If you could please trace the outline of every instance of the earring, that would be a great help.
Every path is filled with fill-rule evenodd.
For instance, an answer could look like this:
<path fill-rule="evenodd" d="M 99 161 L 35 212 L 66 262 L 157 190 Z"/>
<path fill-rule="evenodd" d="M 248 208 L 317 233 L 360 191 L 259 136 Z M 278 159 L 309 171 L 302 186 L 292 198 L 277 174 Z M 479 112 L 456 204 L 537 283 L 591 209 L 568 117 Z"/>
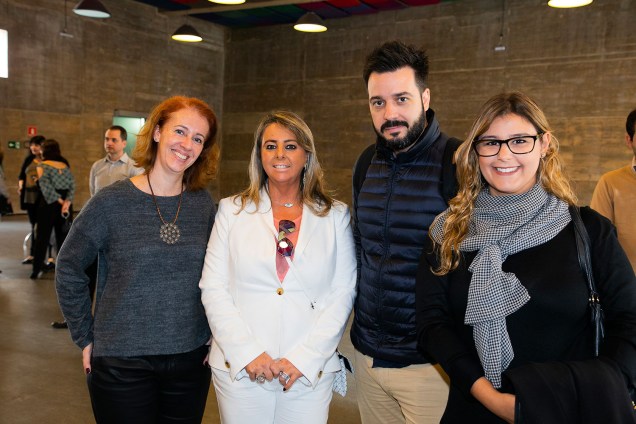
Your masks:
<path fill-rule="evenodd" d="M 307 162 L 306 162 L 303 168 L 302 186 L 304 187 L 306 182 L 306 176 L 307 166 Z"/>
<path fill-rule="evenodd" d="M 542 159 L 546 157 L 546 153 L 544 151 L 541 155 L 541 157 Z"/>

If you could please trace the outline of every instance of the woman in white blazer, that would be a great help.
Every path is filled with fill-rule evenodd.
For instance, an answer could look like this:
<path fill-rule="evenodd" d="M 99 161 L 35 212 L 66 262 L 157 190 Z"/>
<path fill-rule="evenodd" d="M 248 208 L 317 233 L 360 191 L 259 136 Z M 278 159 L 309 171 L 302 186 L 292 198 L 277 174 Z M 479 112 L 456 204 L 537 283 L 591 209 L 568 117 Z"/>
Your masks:
<path fill-rule="evenodd" d="M 351 311 L 355 295 L 356 263 L 348 207 L 328 196 L 323 186 L 323 173 L 316 156 L 312 133 L 303 120 L 294 113 L 281 111 L 268 114 L 260 123 L 256 131 L 249 170 L 250 186 L 240 194 L 221 201 L 209 242 L 201 282 L 202 300 L 213 335 L 210 359 L 222 423 L 326 423 L 335 375 L 341 368 L 336 350 Z"/>

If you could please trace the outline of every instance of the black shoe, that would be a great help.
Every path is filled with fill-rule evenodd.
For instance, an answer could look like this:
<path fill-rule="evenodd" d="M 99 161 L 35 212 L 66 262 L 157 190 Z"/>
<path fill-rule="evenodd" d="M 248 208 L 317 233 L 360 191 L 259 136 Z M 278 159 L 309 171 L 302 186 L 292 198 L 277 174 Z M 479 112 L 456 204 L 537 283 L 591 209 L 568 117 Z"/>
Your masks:
<path fill-rule="evenodd" d="M 33 271 L 29 277 L 29 278 L 33 280 L 37 280 L 42 276 L 42 272 L 40 271 Z"/>
<path fill-rule="evenodd" d="M 56 329 L 64 329 L 68 328 L 67 322 L 65 321 L 61 322 L 55 321 L 51 323 L 51 327 L 55 328 Z"/>
<path fill-rule="evenodd" d="M 24 265 L 32 264 L 33 262 L 33 258 L 31 257 L 27 258 L 25 258 L 21 263 Z"/>
<path fill-rule="evenodd" d="M 48 271 L 55 270 L 55 263 L 53 262 L 47 262 L 43 267 L 45 271 Z"/>

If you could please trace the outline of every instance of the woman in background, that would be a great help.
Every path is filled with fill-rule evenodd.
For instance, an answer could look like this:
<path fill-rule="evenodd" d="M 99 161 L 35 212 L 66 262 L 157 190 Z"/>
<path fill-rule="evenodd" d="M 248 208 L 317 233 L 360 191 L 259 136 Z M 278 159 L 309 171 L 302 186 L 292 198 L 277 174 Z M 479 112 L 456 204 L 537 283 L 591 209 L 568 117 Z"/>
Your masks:
<path fill-rule="evenodd" d="M 216 145 L 217 119 L 210 107 L 200 99 L 176 96 L 169 98 L 155 107 L 138 136 L 132 159 L 145 170 L 143 174 L 117 182 L 101 190 L 89 200 L 76 219 L 58 259 L 56 282 L 59 301 L 73 340 L 83 350 L 83 362 L 95 417 L 98 423 L 200 423 L 204 412 L 210 381 L 210 368 L 203 363 L 209 351 L 210 334 L 198 287 L 207 243 L 214 221 L 215 205 L 205 186 L 216 171 L 218 152 Z M 98 257 L 97 287 L 94 317 L 91 311 L 89 279 L 84 270 Z"/>
<path fill-rule="evenodd" d="M 44 135 L 33 136 L 29 141 L 29 154 L 25 159 L 21 168 L 18 181 L 18 193 L 20 197 L 20 207 L 27 212 L 28 217 L 31 224 L 31 244 L 29 254 L 22 262 L 24 264 L 32 264 L 35 250 L 35 225 L 37 221 L 37 209 L 39 200 L 41 193 L 37 183 L 37 166 L 42 162 L 42 143 L 45 139 Z"/>
<path fill-rule="evenodd" d="M 557 142 L 541 109 L 524 94 L 514 92 L 496 95 L 484 104 L 465 141 L 456 152 L 459 191 L 447 210 L 438 216 L 430 230 L 431 245 L 424 250 L 418 273 L 416 297 L 419 346 L 441 364 L 451 379 L 450 394 L 442 423 L 614 423 L 636 423 L 627 388 L 636 374 L 636 280 L 631 266 L 617 240 L 615 229 L 609 221 L 586 206 L 579 211 L 591 240 L 592 267 L 605 317 L 605 337 L 599 357 L 595 357 L 588 299 L 590 295 L 585 275 L 579 263 L 570 208 L 574 207 L 576 198 L 563 172 Z"/>
<path fill-rule="evenodd" d="M 40 135 L 36 135 L 29 140 L 29 155 L 24 159 L 18 180 L 18 193 L 20 196 L 20 209 L 25 210 L 31 224 L 31 245 L 28 256 L 21 262 L 25 265 L 29 265 L 33 263 L 33 256 L 35 253 L 35 225 L 37 222 L 37 213 L 39 201 L 42 194 L 38 185 L 38 174 L 37 167 L 42 161 L 42 143 L 46 138 Z"/>
<path fill-rule="evenodd" d="M 4 151 L 0 145 L 0 215 L 7 213 L 12 213 L 11 200 L 9 196 L 9 192 L 6 184 L 3 167 L 2 167 L 4 156 Z"/>
<path fill-rule="evenodd" d="M 41 194 L 38 202 L 34 257 L 32 267 L 31 279 L 38 279 L 43 265 L 52 230 L 54 229 L 58 253 L 66 237 L 66 221 L 72 213 L 71 206 L 75 189 L 75 181 L 67 162 L 62 156 L 59 144 L 56 140 L 49 139 L 42 142 L 42 162 L 37 165 L 37 172 L 38 184 Z"/>
<path fill-rule="evenodd" d="M 257 129 L 249 167 L 250 186 L 240 194 L 222 200 L 209 243 L 201 283 L 202 299 L 214 337 L 210 359 L 222 423 L 327 423 L 335 373 L 342 370 L 336 350 L 350 314 L 355 294 L 356 264 L 348 208 L 330 197 L 324 189 L 323 172 L 317 158 L 312 133 L 304 121 L 293 112 L 280 111 L 271 113 L 262 119 Z"/>

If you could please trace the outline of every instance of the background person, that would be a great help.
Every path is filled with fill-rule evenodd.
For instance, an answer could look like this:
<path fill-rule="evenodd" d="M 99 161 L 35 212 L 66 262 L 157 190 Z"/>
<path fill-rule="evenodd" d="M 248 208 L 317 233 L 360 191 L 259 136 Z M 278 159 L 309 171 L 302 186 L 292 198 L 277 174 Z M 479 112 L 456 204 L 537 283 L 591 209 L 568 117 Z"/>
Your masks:
<path fill-rule="evenodd" d="M 29 255 L 21 262 L 24 264 L 32 264 L 35 248 L 35 225 L 37 221 L 37 211 L 38 203 L 41 193 L 37 181 L 37 166 L 42 162 L 42 150 L 41 145 L 45 138 L 43 135 L 33 136 L 29 141 L 29 152 L 22 165 L 18 180 L 18 193 L 20 197 L 20 208 L 26 211 L 31 227 L 31 241 Z"/>
<path fill-rule="evenodd" d="M 636 272 L 636 219 L 634 219 L 634 211 L 636 211 L 636 141 L 635 137 L 636 121 L 636 108 L 629 113 L 626 123 L 625 143 L 633 154 L 631 164 L 604 174 L 599 181 L 594 191 L 590 206 L 610 220 L 617 227 L 618 238 L 630 261 L 633 268 Z"/>
<path fill-rule="evenodd" d="M 605 338 L 598 358 L 594 357 L 593 336 L 588 299 L 590 295 L 586 278 L 579 263 L 573 225 L 569 209 L 576 199 L 563 172 L 557 142 L 541 109 L 524 94 L 513 92 L 494 96 L 483 105 L 467 139 L 457 151 L 457 167 L 460 189 L 447 210 L 436 219 L 430 230 L 431 244 L 424 249 L 417 277 L 417 313 L 419 346 L 439 362 L 451 378 L 450 395 L 441 423 L 610 423 L 634 423 L 634 416 L 626 385 L 636 374 L 636 279 L 610 222 L 589 208 L 581 208 L 582 219 L 591 239 L 592 267 L 605 317 Z"/>
<path fill-rule="evenodd" d="M 66 236 L 66 230 L 65 226 L 67 217 L 72 214 L 71 206 L 75 189 L 75 181 L 67 162 L 62 156 L 59 144 L 56 140 L 49 139 L 42 142 L 42 162 L 37 165 L 37 171 L 38 185 L 42 194 L 38 201 L 34 259 L 32 265 L 31 279 L 38 279 L 44 263 L 45 256 L 52 230 L 55 230 L 55 236 L 58 252 L 59 252 Z"/>
<path fill-rule="evenodd" d="M 101 189 L 113 183 L 127 178 L 131 178 L 142 173 L 143 169 L 135 166 L 135 164 L 129 157 L 124 150 L 127 144 L 127 133 L 126 129 L 118 125 L 113 125 L 107 129 L 104 135 L 104 148 L 106 152 L 105 157 L 93 163 L 89 176 L 89 183 L 90 195 L 93 196 Z"/>
<path fill-rule="evenodd" d="M 58 260 L 56 283 L 58 298 L 73 340 L 83 350 L 83 363 L 96 421 L 101 423 L 146 422 L 177 423 L 200 423 L 204 412 L 210 380 L 210 369 L 203 364 L 209 349 L 207 344 L 210 334 L 198 287 L 207 243 L 214 220 L 214 202 L 205 188 L 216 169 L 219 154 L 216 145 L 217 119 L 210 107 L 199 99 L 176 96 L 167 99 L 154 108 L 139 135 L 133 158 L 144 169 L 144 174 L 115 183 L 101 190 L 88 201 L 76 219 Z M 99 264 L 95 316 L 92 316 L 86 269 L 97 255 Z"/>
<path fill-rule="evenodd" d="M 350 314 L 355 293 L 355 260 L 349 213 L 345 205 L 332 199 L 324 189 L 323 173 L 316 154 L 312 133 L 300 117 L 290 111 L 271 112 L 261 121 L 256 132 L 249 168 L 250 186 L 238 195 L 222 200 L 209 243 L 201 283 L 202 299 L 214 337 L 210 357 L 216 394 L 222 423 L 326 423 L 335 373 L 341 369 L 336 350 Z"/>
<path fill-rule="evenodd" d="M 5 179 L 4 172 L 2 165 L 4 157 L 4 151 L 0 145 L 0 215 L 7 213 L 12 213 L 12 208 L 11 201 Z"/>

